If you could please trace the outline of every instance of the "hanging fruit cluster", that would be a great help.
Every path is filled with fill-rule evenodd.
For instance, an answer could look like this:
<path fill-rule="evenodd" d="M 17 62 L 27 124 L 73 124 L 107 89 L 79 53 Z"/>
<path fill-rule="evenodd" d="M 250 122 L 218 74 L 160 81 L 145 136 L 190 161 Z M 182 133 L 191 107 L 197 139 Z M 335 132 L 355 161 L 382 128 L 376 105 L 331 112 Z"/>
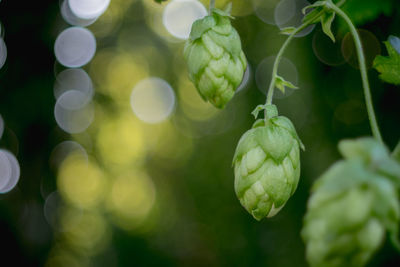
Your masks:
<path fill-rule="evenodd" d="M 300 148 L 304 149 L 293 124 L 288 118 L 278 115 L 277 107 L 272 102 L 275 87 L 284 92 L 286 87 L 298 88 L 278 74 L 278 68 L 283 52 L 296 34 L 312 24 L 321 23 L 323 31 L 332 41 L 336 40 L 330 28 L 336 16 L 343 18 L 349 28 L 355 43 L 368 112 L 374 137 L 341 141 L 338 147 L 344 158 L 326 171 L 314 184 L 301 234 L 306 244 L 307 259 L 311 266 L 364 266 L 382 244 L 386 233 L 390 235 L 392 243 L 399 249 L 398 230 L 400 219 L 400 207 L 398 193 L 400 182 L 400 144 L 391 155 L 383 143 L 373 108 L 364 55 L 359 35 L 351 20 L 339 7 L 346 1 L 340 1 L 336 4 L 331 0 L 322 0 L 310 5 L 303 9 L 304 16 L 302 26 L 283 28 L 282 34 L 289 35 L 275 59 L 266 104 L 257 106 L 252 114 L 257 118 L 260 111 L 264 111 L 264 118 L 256 120 L 252 128 L 242 135 L 237 146 L 233 161 L 235 179 L 234 186 L 237 197 L 244 208 L 257 220 L 274 216 L 281 210 L 297 188 L 300 176 Z M 186 44 L 184 54 L 188 67 L 189 76 L 202 98 L 218 108 L 224 108 L 234 95 L 243 78 L 247 63 L 238 33 L 231 25 L 229 7 L 224 11 L 214 8 L 215 1 L 210 1 L 210 15 L 193 23 L 189 39 Z M 377 56 L 373 66 L 381 73 L 382 80 L 399 85 L 400 75 L 395 69 L 400 59 L 400 38 L 391 36 L 386 44 L 390 57 Z"/>

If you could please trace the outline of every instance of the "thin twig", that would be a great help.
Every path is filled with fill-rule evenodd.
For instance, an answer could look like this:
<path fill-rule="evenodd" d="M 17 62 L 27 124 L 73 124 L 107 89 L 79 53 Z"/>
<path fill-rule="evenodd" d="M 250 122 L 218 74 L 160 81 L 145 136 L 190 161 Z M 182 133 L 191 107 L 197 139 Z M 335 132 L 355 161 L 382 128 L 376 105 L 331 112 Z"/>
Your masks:
<path fill-rule="evenodd" d="M 365 58 L 361 41 L 358 33 L 354 25 L 349 17 L 338 7 L 330 0 L 327 5 L 340 16 L 344 19 L 348 26 L 353 37 L 355 43 L 361 75 L 364 92 L 366 105 L 367 107 L 368 115 L 373 135 L 378 141 L 383 142 L 381 135 L 376 118 L 372 100 L 368 78 L 366 65 Z"/>

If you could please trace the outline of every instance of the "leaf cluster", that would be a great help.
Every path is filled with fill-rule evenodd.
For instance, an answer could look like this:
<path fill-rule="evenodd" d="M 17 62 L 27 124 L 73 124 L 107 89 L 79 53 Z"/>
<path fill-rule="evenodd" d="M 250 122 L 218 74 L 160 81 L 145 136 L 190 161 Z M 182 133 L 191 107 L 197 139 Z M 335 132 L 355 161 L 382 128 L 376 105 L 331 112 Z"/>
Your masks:
<path fill-rule="evenodd" d="M 377 56 L 374 61 L 373 66 L 380 74 L 380 78 L 384 81 L 396 85 L 400 85 L 400 38 L 394 36 L 390 36 L 388 40 L 384 43 L 388 52 L 388 56 Z"/>

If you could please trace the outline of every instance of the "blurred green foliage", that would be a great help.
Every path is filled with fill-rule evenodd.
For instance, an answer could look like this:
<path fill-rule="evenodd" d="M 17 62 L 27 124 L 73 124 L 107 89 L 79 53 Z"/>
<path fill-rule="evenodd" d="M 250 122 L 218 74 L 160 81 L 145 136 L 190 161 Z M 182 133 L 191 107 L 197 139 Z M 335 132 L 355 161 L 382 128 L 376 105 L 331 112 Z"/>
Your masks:
<path fill-rule="evenodd" d="M 400 53 L 398 49 L 389 40 L 385 42 L 384 41 L 389 57 L 381 56 L 377 56 L 374 61 L 374 67 L 381 73 L 380 77 L 383 81 L 397 85 L 400 85 Z M 400 39 L 397 37 L 391 36 L 388 39 L 395 40 L 400 43 Z"/>

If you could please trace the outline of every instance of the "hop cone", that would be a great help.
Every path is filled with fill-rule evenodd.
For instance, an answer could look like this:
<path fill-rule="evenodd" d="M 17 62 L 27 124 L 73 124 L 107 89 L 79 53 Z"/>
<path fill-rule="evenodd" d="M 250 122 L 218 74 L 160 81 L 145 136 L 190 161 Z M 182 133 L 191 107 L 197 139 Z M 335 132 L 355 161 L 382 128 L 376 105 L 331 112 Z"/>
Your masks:
<path fill-rule="evenodd" d="M 203 99 L 210 102 L 217 108 L 223 108 L 233 96 L 236 89 L 241 83 L 246 66 L 246 60 L 242 50 L 240 38 L 235 29 L 231 26 L 229 14 L 217 9 L 213 9 L 210 15 L 193 23 L 189 40 L 186 44 L 184 51 L 184 56 L 188 65 L 189 75 Z"/>
<path fill-rule="evenodd" d="M 256 121 L 252 128 L 245 133 L 241 138 L 236 149 L 233 161 L 235 176 L 235 192 L 242 205 L 255 219 L 260 220 L 265 217 L 271 217 L 277 214 L 297 188 L 300 174 L 300 164 L 299 147 L 302 146 L 292 123 L 288 118 L 281 116 L 277 116 L 277 107 L 270 105 L 268 119 Z"/>
<path fill-rule="evenodd" d="M 399 217 L 399 206 L 395 183 L 396 179 L 400 179 L 400 166 L 390 157 L 386 148 L 370 137 L 353 141 L 342 141 L 339 147 L 346 160 L 337 162 L 324 174 L 318 180 L 313 187 L 313 192 L 308 204 L 308 210 L 305 217 L 302 236 L 306 243 L 306 249 L 307 259 L 311 266 L 337 267 L 346 266 L 364 266 L 381 244 L 387 230 L 391 234 L 392 240 L 397 245 L 397 237 Z"/>

